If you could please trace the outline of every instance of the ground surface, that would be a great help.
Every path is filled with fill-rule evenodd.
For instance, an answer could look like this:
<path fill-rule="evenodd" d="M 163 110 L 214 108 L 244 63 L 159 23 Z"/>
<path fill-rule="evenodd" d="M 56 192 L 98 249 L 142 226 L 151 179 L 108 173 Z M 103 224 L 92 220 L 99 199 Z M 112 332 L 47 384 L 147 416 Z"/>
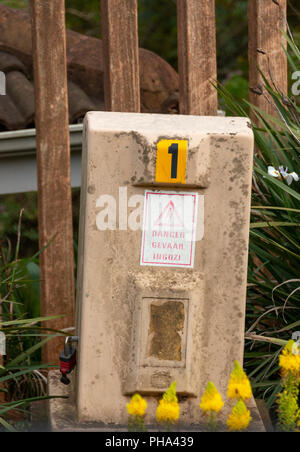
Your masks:
<path fill-rule="evenodd" d="M 33 423 L 33 428 L 41 430 L 49 430 L 58 432 L 79 431 L 91 431 L 114 432 L 124 432 L 128 431 L 127 426 L 104 425 L 97 423 L 79 423 L 76 419 L 76 410 L 71 385 L 67 386 L 63 385 L 60 381 L 60 375 L 59 371 L 52 371 L 49 373 L 48 386 L 49 394 L 54 394 L 58 396 L 67 397 L 65 398 L 59 398 L 50 400 L 48 407 L 49 421 L 45 423 L 45 417 L 42 423 Z M 251 410 L 252 420 L 249 431 L 254 432 L 260 432 L 269 431 L 273 428 L 270 423 L 268 413 L 263 402 L 257 404 L 253 401 Z M 208 430 L 204 424 L 200 424 L 192 428 L 178 425 L 175 432 L 204 432 Z M 158 431 L 157 426 L 148 426 L 147 431 Z"/>

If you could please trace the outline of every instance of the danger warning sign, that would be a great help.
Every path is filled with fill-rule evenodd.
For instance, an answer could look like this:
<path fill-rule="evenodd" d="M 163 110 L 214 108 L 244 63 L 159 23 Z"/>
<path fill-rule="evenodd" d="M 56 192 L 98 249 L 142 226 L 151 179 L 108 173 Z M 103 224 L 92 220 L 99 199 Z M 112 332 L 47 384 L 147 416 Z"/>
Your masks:
<path fill-rule="evenodd" d="M 197 224 L 198 198 L 198 193 L 184 192 L 171 192 L 151 191 L 145 190 L 142 244 L 141 251 L 141 265 L 183 267 L 193 268 L 194 263 L 195 239 Z"/>
<path fill-rule="evenodd" d="M 183 220 L 177 211 L 174 205 L 174 201 L 169 201 L 165 207 L 163 211 L 159 216 L 155 223 L 155 226 L 162 226 L 173 227 L 175 226 L 180 227 L 184 227 Z"/>

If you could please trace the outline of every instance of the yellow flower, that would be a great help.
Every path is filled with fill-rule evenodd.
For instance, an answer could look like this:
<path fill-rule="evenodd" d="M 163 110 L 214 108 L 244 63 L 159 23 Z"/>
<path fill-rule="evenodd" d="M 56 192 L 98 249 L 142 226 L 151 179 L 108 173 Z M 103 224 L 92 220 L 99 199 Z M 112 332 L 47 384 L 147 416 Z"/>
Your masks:
<path fill-rule="evenodd" d="M 177 398 L 176 393 L 176 381 L 170 385 L 167 391 L 163 394 L 163 398 L 159 402 L 157 409 L 156 415 L 158 422 L 175 423 L 179 418 L 180 413 L 180 409 Z"/>
<path fill-rule="evenodd" d="M 240 398 L 244 400 L 251 398 L 252 394 L 251 385 L 249 380 L 246 374 L 243 370 L 239 363 L 236 360 L 234 363 L 234 370 L 232 371 L 228 385 L 228 389 L 227 394 L 230 399 Z"/>
<path fill-rule="evenodd" d="M 129 415 L 143 417 L 145 414 L 147 408 L 147 404 L 146 400 L 142 398 L 139 394 L 134 394 L 131 399 L 130 403 L 127 404 L 127 410 Z"/>
<path fill-rule="evenodd" d="M 215 386 L 212 382 L 209 382 L 206 387 L 206 389 L 204 395 L 203 395 L 201 400 L 200 407 L 204 412 L 213 411 L 217 413 L 223 408 L 224 404 L 222 398 L 220 394 L 217 390 Z"/>
<path fill-rule="evenodd" d="M 291 339 L 284 348 L 279 358 L 279 364 L 281 368 L 283 389 L 282 393 L 278 395 L 278 413 L 279 427 L 285 431 L 298 431 L 300 419 L 300 410 L 298 404 L 299 391 L 300 373 L 300 361 L 298 344 Z"/>
<path fill-rule="evenodd" d="M 287 431 L 295 431 L 300 422 L 300 411 L 298 405 L 298 394 L 299 392 L 296 386 L 291 385 L 288 391 L 284 390 L 281 394 L 278 395 L 278 414 L 279 424 L 282 430 Z"/>
<path fill-rule="evenodd" d="M 240 399 L 234 407 L 231 414 L 229 416 L 227 420 L 227 425 L 230 431 L 238 431 L 247 429 L 252 418 L 251 417 L 250 412 L 247 408 L 243 400 Z"/>
<path fill-rule="evenodd" d="M 158 422 L 166 422 L 175 423 L 179 418 L 180 412 L 180 408 L 178 403 L 177 402 L 173 402 L 171 403 L 167 402 L 163 399 L 161 399 L 157 408 L 156 416 Z"/>
<path fill-rule="evenodd" d="M 298 376 L 299 376 L 300 368 L 300 354 L 295 354 L 293 353 L 294 347 L 295 349 L 294 344 L 295 344 L 293 340 L 290 340 L 284 348 L 279 358 L 279 365 L 281 368 L 283 374 L 285 374 L 289 372 L 290 371 L 293 375 Z"/>
<path fill-rule="evenodd" d="M 172 403 L 177 403 L 178 401 L 176 394 L 176 381 L 174 381 L 166 391 L 163 395 L 163 399 L 165 402 Z"/>

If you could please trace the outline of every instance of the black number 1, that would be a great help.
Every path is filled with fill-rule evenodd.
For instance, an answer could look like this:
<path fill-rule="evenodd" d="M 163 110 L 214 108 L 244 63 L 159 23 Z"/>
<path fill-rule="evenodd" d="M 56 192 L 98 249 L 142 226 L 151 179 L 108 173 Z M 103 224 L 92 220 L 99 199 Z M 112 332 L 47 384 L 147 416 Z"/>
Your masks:
<path fill-rule="evenodd" d="M 171 171 L 171 177 L 172 179 L 176 179 L 177 177 L 178 157 L 178 143 L 173 143 L 169 148 L 168 153 L 171 154 L 172 154 Z"/>

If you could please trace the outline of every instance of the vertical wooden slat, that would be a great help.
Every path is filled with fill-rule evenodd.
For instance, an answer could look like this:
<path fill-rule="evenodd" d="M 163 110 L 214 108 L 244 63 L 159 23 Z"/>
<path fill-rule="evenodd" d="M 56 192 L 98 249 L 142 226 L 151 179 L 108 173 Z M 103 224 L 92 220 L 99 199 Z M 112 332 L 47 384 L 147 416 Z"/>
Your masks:
<path fill-rule="evenodd" d="M 215 81 L 217 77 L 216 44 L 215 5 L 215 0 L 177 0 L 178 34 L 178 61 L 180 85 L 179 92 L 180 114 L 208 115 L 216 115 L 218 105 L 217 92 L 210 82 Z"/>
<path fill-rule="evenodd" d="M 38 206 L 39 242 L 40 248 L 52 242 L 40 256 L 41 282 L 41 312 L 43 316 L 66 314 L 65 318 L 49 322 L 47 326 L 60 329 L 74 325 L 74 276 L 72 214 L 70 177 L 70 148 L 69 139 L 66 52 L 65 13 L 64 0 L 31 0 L 35 89 L 37 142 L 38 186 Z M 48 343 L 44 350 L 43 359 L 48 362 L 53 362 L 58 360 L 61 338 Z"/>
<path fill-rule="evenodd" d="M 265 97 L 254 92 L 255 91 L 260 92 L 263 85 L 262 79 L 257 68 L 259 68 L 269 81 L 273 80 L 277 87 L 286 95 L 288 89 L 287 72 L 287 58 L 282 47 L 286 45 L 285 39 L 282 34 L 282 30 L 286 30 L 286 18 L 287 0 L 248 0 L 249 41 L 249 72 L 250 102 L 270 114 L 274 114 L 274 109 Z"/>
<path fill-rule="evenodd" d="M 140 90 L 139 67 L 138 29 L 137 6 L 137 0 L 101 0 L 102 18 L 102 36 L 103 40 L 105 65 L 104 78 L 105 105 L 107 111 L 132 112 L 140 112 Z"/>

